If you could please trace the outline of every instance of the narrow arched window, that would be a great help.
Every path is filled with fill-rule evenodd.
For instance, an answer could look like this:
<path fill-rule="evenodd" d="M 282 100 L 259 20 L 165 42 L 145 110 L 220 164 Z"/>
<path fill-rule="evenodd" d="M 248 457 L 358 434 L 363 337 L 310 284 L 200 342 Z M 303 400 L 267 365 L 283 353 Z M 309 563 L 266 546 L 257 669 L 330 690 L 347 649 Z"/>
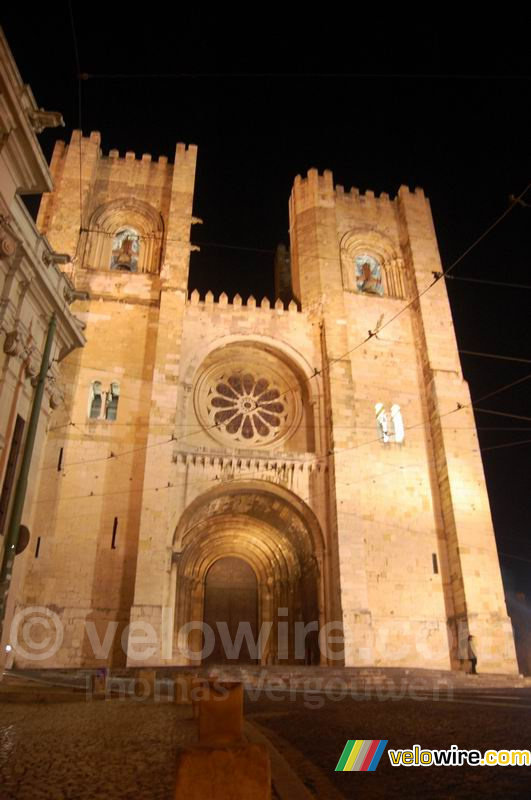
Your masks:
<path fill-rule="evenodd" d="M 107 395 L 106 412 L 106 419 L 112 421 L 116 419 L 117 413 L 120 390 L 119 384 L 116 382 L 111 382 L 110 390 Z"/>
<path fill-rule="evenodd" d="M 93 381 L 91 385 L 89 400 L 89 419 L 99 419 L 102 411 L 102 386 L 100 381 Z"/>
<path fill-rule="evenodd" d="M 132 228 L 125 227 L 118 230 L 113 239 L 110 269 L 134 272 L 138 271 L 138 264 L 140 248 L 140 238 L 138 232 Z"/>

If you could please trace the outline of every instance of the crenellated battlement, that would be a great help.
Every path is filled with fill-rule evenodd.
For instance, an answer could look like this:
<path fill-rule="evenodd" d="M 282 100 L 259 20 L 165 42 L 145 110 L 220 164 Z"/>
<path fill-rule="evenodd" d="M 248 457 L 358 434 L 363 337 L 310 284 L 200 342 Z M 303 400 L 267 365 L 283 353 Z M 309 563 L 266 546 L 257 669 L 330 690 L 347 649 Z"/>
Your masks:
<path fill-rule="evenodd" d="M 309 169 L 305 178 L 298 175 L 295 177 L 292 197 L 298 197 L 307 202 L 311 199 L 315 201 L 327 199 L 332 199 L 334 194 L 333 177 L 332 171 L 326 169 L 321 176 L 316 168 Z"/>
<path fill-rule="evenodd" d="M 166 155 L 161 155 L 155 158 L 149 153 L 144 153 L 138 156 L 134 151 L 127 151 L 121 156 L 119 149 L 111 149 L 105 155 L 100 147 L 101 141 L 101 134 L 97 131 L 91 132 L 89 136 L 83 136 L 81 130 L 74 130 L 68 143 L 61 140 L 55 144 L 51 167 L 52 174 L 57 178 L 65 169 L 79 170 L 79 157 L 85 169 L 91 169 L 97 165 L 98 169 L 110 168 L 114 171 L 134 170 L 134 174 L 144 174 L 145 169 L 149 171 L 152 180 L 160 170 L 171 176 L 174 165 L 194 167 L 197 157 L 197 145 L 179 142 L 176 146 L 174 162 L 170 162 Z M 143 181 L 151 178 L 142 178 Z"/>
<path fill-rule="evenodd" d="M 118 149 L 111 149 L 106 158 L 129 162 L 133 161 L 141 164 L 155 164 L 164 166 L 168 164 L 168 157 L 162 154 L 157 158 L 153 159 L 153 154 L 145 153 L 138 157 L 134 151 L 127 151 L 122 158 Z M 197 154 L 197 146 L 193 144 L 187 145 L 184 143 L 177 143 L 176 148 L 176 159 L 195 159 Z M 105 158 L 102 152 L 100 157 Z"/>
<path fill-rule="evenodd" d="M 404 185 L 400 187 L 395 197 L 391 197 L 387 192 L 382 192 L 378 195 L 372 190 L 367 190 L 363 193 L 357 187 L 351 187 L 347 192 L 342 185 L 333 185 L 333 174 L 330 170 L 326 170 L 320 175 L 317 169 L 313 168 L 307 171 L 306 177 L 296 176 L 294 183 L 292 195 L 292 203 L 300 210 L 311 205 L 326 206 L 334 202 L 349 204 L 356 204 L 361 207 L 379 209 L 388 208 L 394 206 L 397 200 L 405 195 L 412 195 L 420 199 L 426 200 L 424 190 L 419 187 L 412 189 Z"/>
<path fill-rule="evenodd" d="M 395 198 L 391 198 L 387 192 L 382 192 L 378 195 L 373 190 L 367 190 L 363 194 L 357 187 L 351 187 L 347 193 L 344 187 L 336 184 L 335 189 L 336 203 L 355 204 L 362 206 L 377 208 L 388 208 L 393 206 L 395 202 Z"/>
<path fill-rule="evenodd" d="M 110 149 L 106 157 L 103 153 L 101 156 L 102 160 L 108 159 L 115 161 L 124 161 L 129 162 L 134 161 L 135 163 L 163 167 L 168 164 L 168 156 L 162 155 L 154 159 L 152 155 L 148 153 L 144 153 L 139 159 L 133 151 L 127 151 L 122 158 L 119 152 L 117 149 Z"/>
<path fill-rule="evenodd" d="M 212 311 L 220 309 L 229 309 L 235 312 L 241 309 L 261 313 L 266 312 L 279 315 L 284 313 L 295 314 L 302 313 L 293 299 L 287 306 L 279 297 L 272 307 L 268 297 L 263 297 L 259 305 L 253 295 L 249 295 L 245 303 L 238 292 L 230 303 L 227 294 L 223 291 L 216 301 L 214 295 L 211 291 L 207 291 L 202 300 L 198 290 L 194 290 L 189 294 L 188 303 L 189 305 Z"/>

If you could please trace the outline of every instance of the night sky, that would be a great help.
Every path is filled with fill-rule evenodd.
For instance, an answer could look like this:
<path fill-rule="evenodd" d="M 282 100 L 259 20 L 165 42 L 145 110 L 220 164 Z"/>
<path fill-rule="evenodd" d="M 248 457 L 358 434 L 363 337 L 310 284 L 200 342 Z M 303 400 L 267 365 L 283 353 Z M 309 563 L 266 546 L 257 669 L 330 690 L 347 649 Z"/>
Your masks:
<path fill-rule="evenodd" d="M 199 145 L 194 214 L 205 221 L 191 232 L 202 252 L 192 254 L 190 288 L 235 294 L 273 295 L 273 252 L 279 241 L 288 244 L 288 198 L 294 177 L 313 167 L 332 170 L 336 184 L 395 195 L 400 184 L 423 187 L 431 202 L 443 265 L 446 269 L 508 208 L 510 195 L 518 196 L 529 182 L 529 77 L 527 23 L 512 9 L 511 20 L 482 21 L 482 28 L 451 19 L 423 22 L 380 14 L 371 19 L 359 17 L 359 5 L 352 20 L 336 11 L 336 18 L 287 19 L 287 7 L 276 15 L 268 5 L 252 7 L 262 18 L 180 11 L 169 17 L 169 6 L 153 5 L 138 13 L 128 4 L 74 4 L 73 20 L 66 2 L 56 2 L 4 13 L 2 25 L 24 80 L 31 85 L 39 106 L 62 112 L 67 128 L 47 131 L 39 137 L 48 159 L 57 138 L 67 138 L 79 124 L 79 104 L 83 131 L 100 130 L 104 154 L 113 148 L 172 158 L 177 140 Z M 531 275 L 529 268 L 531 189 L 520 204 L 454 269 L 447 285 L 460 349 L 530 360 L 526 363 L 461 354 L 462 366 L 474 399 L 531 373 L 529 322 Z M 477 405 L 515 418 L 475 411 L 506 590 L 531 592 L 530 477 L 531 435 L 530 380 Z M 518 288 L 465 281 L 464 277 L 522 285 Z M 78 71 L 90 76 L 81 82 L 81 104 L 78 100 Z M 74 26 L 80 69 L 76 65 Z"/>

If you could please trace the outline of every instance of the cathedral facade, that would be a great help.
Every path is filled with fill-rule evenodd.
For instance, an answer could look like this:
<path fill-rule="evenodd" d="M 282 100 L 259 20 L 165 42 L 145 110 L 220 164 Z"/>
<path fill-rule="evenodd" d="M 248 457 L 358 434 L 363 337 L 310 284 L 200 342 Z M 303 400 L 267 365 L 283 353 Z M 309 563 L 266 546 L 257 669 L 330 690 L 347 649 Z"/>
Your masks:
<path fill-rule="evenodd" d="M 71 254 L 76 297 L 72 310 L 84 324 L 85 346 L 72 352 L 61 365 L 64 404 L 52 415 L 33 504 L 25 511 L 27 524 L 41 542 L 20 556 L 20 589 L 16 612 L 39 605 L 52 610 L 61 627 L 61 643 L 40 665 L 66 667 L 180 665 L 231 660 L 225 645 L 243 625 L 249 635 L 235 660 L 266 664 L 368 665 L 463 669 L 468 634 L 475 635 L 484 671 L 513 673 L 516 664 L 470 397 L 461 370 L 444 280 L 433 281 L 441 266 L 429 203 L 422 191 L 401 187 L 395 199 L 334 186 L 331 172 L 296 177 L 290 200 L 291 301 L 190 292 L 188 282 L 193 210 L 196 147 L 177 144 L 174 161 L 101 151 L 99 133 L 85 137 L 77 130 L 69 144 L 57 143 L 51 166 L 55 190 L 43 197 L 37 225 L 57 251 Z"/>

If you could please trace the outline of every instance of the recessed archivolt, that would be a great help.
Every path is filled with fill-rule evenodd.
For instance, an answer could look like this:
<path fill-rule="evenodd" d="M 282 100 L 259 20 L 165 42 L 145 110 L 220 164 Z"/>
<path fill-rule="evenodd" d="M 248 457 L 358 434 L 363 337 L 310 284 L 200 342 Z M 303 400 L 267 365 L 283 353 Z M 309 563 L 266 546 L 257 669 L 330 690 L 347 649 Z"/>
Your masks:
<path fill-rule="evenodd" d="M 161 214 L 152 206 L 135 198 L 123 197 L 101 205 L 92 214 L 89 227 L 113 233 L 121 226 L 130 226 L 136 228 L 141 235 L 147 236 L 163 232 L 163 222 Z"/>
<path fill-rule="evenodd" d="M 320 386 L 320 380 L 317 376 L 311 381 L 314 371 L 304 357 L 287 343 L 279 339 L 255 335 L 242 337 L 233 335 L 215 339 L 215 344 L 209 342 L 203 346 L 190 351 L 190 359 L 186 365 L 183 364 L 183 383 L 191 387 L 197 379 L 198 374 L 205 364 L 213 363 L 218 359 L 223 360 L 224 354 L 231 355 L 231 349 L 235 347 L 248 348 L 250 353 L 253 348 L 258 352 L 262 351 L 283 364 L 293 374 L 295 381 L 299 380 L 305 385 L 310 381 L 316 395 Z"/>
<path fill-rule="evenodd" d="M 110 269 L 113 239 L 120 230 L 124 228 L 135 230 L 139 237 L 138 272 L 158 272 L 159 268 L 164 226 L 161 214 L 149 204 L 135 198 L 125 197 L 111 201 L 100 206 L 91 215 L 86 236 L 86 245 L 83 266 L 87 268 L 106 270 Z"/>
<path fill-rule="evenodd" d="M 208 570 L 222 557 L 242 558 L 252 569 L 257 579 L 258 591 L 258 628 L 265 622 L 272 622 L 273 628 L 261 657 L 262 663 L 278 663 L 276 643 L 277 608 L 288 608 L 289 620 L 325 622 L 325 578 L 320 569 L 324 549 L 321 530 L 313 512 L 298 498 L 286 489 L 260 481 L 233 481 L 228 485 L 217 487 L 193 501 L 183 515 L 175 533 L 173 548 L 174 553 L 171 588 L 176 599 L 173 632 L 180 663 L 188 663 L 190 651 L 202 650 L 200 630 L 193 630 L 188 639 L 183 627 L 187 622 L 203 619 L 205 591 Z M 293 628 L 290 636 L 289 659 L 301 658 L 294 653 Z"/>
<path fill-rule="evenodd" d="M 193 532 L 203 529 L 205 522 L 215 536 L 216 522 L 229 519 L 256 527 L 263 526 L 264 530 L 271 531 L 275 541 L 282 542 L 298 553 L 302 561 L 324 551 L 324 542 L 319 524 L 311 509 L 300 499 L 286 488 L 260 481 L 233 481 L 228 485 L 220 486 L 195 499 L 184 513 L 175 531 L 173 546 L 173 551 L 182 552 L 193 539 Z"/>
<path fill-rule="evenodd" d="M 220 558 L 230 556 L 242 558 L 251 566 L 260 584 L 267 585 L 273 582 L 297 579 L 301 573 L 300 557 L 293 543 L 286 536 L 264 524 L 223 517 L 216 519 L 214 532 L 207 521 L 203 521 L 189 533 L 185 540 L 178 570 L 180 575 L 192 577 L 203 582 L 210 567 Z"/>
<path fill-rule="evenodd" d="M 384 290 L 384 295 L 403 299 L 406 295 L 405 289 L 406 287 L 403 262 L 392 240 L 385 234 L 375 228 L 365 227 L 351 229 L 343 235 L 340 241 L 341 263 L 344 289 L 357 292 L 354 262 L 357 256 L 366 255 L 372 256 L 381 265 Z"/>

